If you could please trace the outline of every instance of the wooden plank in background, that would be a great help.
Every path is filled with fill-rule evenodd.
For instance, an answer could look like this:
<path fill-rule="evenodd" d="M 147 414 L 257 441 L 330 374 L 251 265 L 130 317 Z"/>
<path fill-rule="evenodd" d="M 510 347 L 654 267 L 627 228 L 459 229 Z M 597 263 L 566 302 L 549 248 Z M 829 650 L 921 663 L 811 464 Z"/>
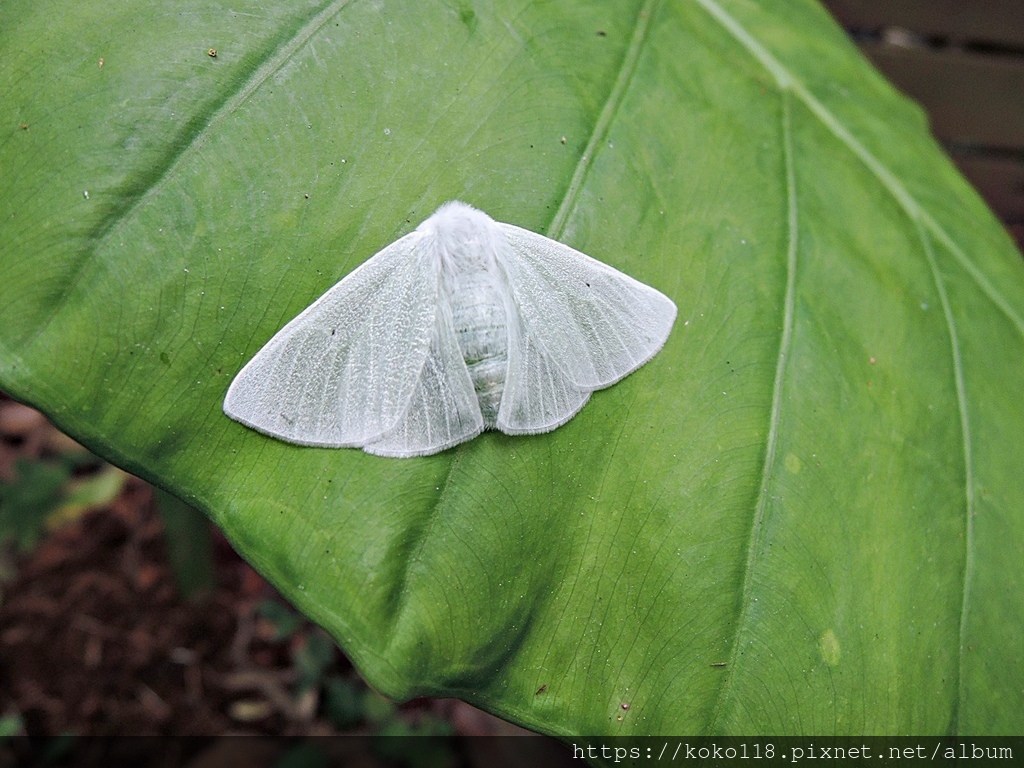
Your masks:
<path fill-rule="evenodd" d="M 945 38 L 955 43 L 982 42 L 1024 49 L 1024 0 L 856 0 L 825 0 L 825 5 L 845 28 L 872 30 L 893 26 L 900 27 L 928 36 Z"/>
<path fill-rule="evenodd" d="M 981 156 L 954 155 L 954 160 L 961 171 L 990 205 L 995 213 L 1009 225 L 1024 229 L 1024 162 L 1007 158 L 997 158 Z"/>
<path fill-rule="evenodd" d="M 869 43 L 862 46 L 865 53 L 898 88 L 919 102 L 929 113 L 934 134 L 941 139 L 958 143 L 982 145 L 1004 149 L 1024 148 L 1024 57 L 986 56 L 949 49 L 906 48 L 880 43 Z M 1019 1 L 1024 13 L 1024 0 Z"/>

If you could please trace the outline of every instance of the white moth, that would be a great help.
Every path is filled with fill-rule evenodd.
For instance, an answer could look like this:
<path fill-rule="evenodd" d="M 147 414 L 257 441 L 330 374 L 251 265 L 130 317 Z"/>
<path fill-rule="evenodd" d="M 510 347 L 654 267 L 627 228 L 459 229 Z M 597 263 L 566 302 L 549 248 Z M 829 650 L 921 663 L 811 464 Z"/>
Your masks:
<path fill-rule="evenodd" d="M 488 428 L 511 434 L 543 433 L 563 425 L 581 409 L 593 391 L 612 385 L 651 359 L 665 343 L 676 316 L 676 305 L 660 292 L 563 244 L 515 226 L 498 222 L 462 202 L 445 203 L 414 231 L 392 243 L 350 273 L 282 329 L 243 368 L 228 389 L 223 409 L 230 418 L 284 441 L 308 446 L 356 447 L 381 456 L 408 457 L 432 454 L 473 438 Z"/>

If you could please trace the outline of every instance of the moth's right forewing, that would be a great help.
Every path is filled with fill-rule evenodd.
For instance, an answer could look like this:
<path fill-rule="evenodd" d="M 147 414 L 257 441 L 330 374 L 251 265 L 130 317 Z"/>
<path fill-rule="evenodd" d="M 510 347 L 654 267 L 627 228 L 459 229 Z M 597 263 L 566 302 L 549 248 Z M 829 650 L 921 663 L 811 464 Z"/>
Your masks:
<path fill-rule="evenodd" d="M 657 353 L 665 343 L 677 314 L 674 303 L 658 291 L 599 261 L 554 240 L 509 224 L 499 224 L 510 248 L 502 254 L 502 265 L 509 277 L 510 289 L 527 338 L 559 368 L 566 379 L 582 390 L 591 391 L 610 386 L 641 366 Z"/>
<path fill-rule="evenodd" d="M 227 415 L 262 432 L 297 444 L 336 447 L 362 446 L 391 429 L 405 413 L 429 351 L 440 287 L 440 264 L 431 240 L 415 231 L 390 244 L 344 278 L 277 333 L 240 372 L 228 390 L 224 406 Z"/>

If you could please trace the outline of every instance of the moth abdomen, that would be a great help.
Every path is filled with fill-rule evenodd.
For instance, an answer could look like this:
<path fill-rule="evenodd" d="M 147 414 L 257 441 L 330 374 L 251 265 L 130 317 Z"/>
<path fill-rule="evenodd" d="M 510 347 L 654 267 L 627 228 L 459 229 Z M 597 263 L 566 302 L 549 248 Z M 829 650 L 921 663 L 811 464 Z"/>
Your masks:
<path fill-rule="evenodd" d="M 508 320 L 504 298 L 507 292 L 502 286 L 502 278 L 493 259 L 481 258 L 479 252 L 469 257 L 459 253 L 449 260 L 445 271 L 444 290 L 450 307 L 459 348 L 470 375 L 486 429 L 495 427 L 507 374 L 508 348 Z"/>

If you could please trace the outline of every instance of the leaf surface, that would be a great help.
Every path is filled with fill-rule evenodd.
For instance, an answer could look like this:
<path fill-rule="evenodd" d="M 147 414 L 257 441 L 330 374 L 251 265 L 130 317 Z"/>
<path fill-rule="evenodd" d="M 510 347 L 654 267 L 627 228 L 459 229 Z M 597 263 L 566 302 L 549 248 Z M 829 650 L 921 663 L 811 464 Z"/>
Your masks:
<path fill-rule="evenodd" d="M 0 386 L 42 409 L 76 439 L 209 513 L 250 561 L 340 642 L 372 684 L 391 696 L 459 696 L 520 723 L 551 734 L 1015 734 L 1023 728 L 1024 502 L 1017 444 L 1024 429 L 1024 267 L 1004 232 L 928 136 L 922 113 L 877 76 L 818 5 L 803 0 L 586 3 L 305 1 L 274 5 L 40 0 L 0 6 L 0 101 L 8 128 L 0 143 L 6 191 L 0 200 Z M 227 419 L 220 408 L 229 380 L 271 335 L 342 276 L 454 197 L 495 217 L 557 238 L 671 295 L 681 313 L 664 351 L 552 434 L 515 438 L 493 433 L 431 458 L 400 460 L 281 444 Z"/>

